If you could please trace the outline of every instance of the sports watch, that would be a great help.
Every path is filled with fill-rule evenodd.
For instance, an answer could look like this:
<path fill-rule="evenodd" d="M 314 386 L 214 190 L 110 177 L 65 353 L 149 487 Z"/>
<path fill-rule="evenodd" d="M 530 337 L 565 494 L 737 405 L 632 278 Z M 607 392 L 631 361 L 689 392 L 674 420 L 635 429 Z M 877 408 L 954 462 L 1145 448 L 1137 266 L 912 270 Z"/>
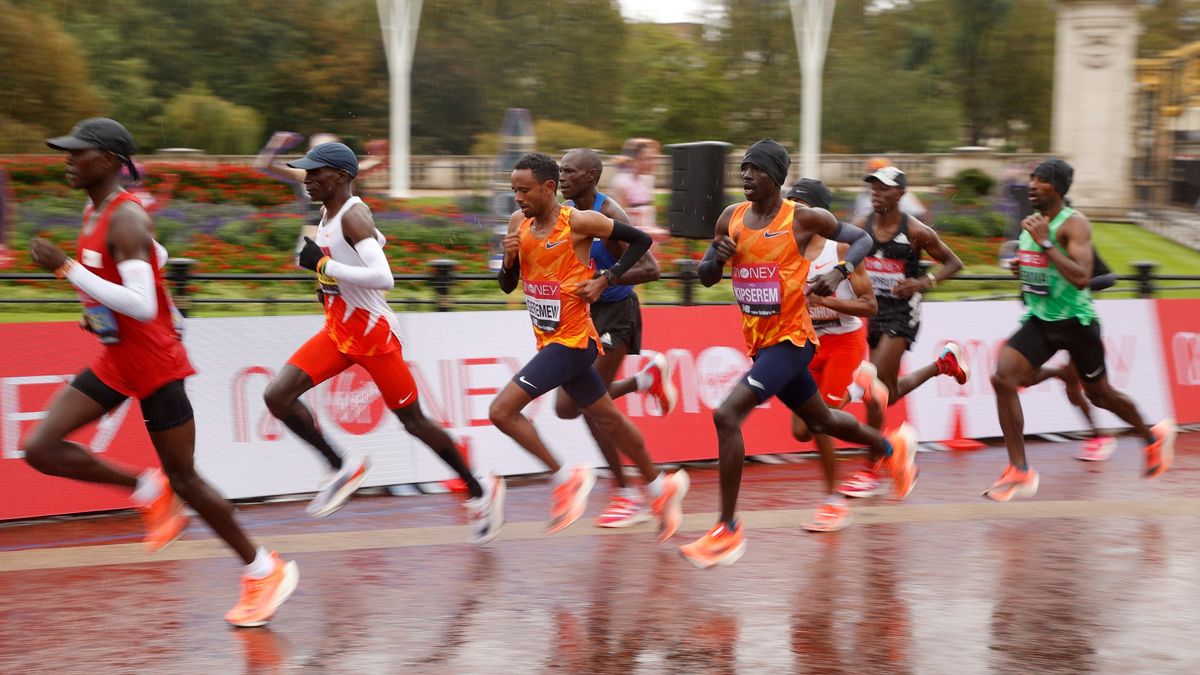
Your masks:
<path fill-rule="evenodd" d="M 854 267 L 852 264 L 845 260 L 841 260 L 834 268 L 835 269 L 842 272 L 847 279 L 853 271 Z"/>
<path fill-rule="evenodd" d="M 1048 238 L 1042 239 L 1038 244 L 1045 250 L 1051 249 L 1054 245 L 1052 240 Z"/>

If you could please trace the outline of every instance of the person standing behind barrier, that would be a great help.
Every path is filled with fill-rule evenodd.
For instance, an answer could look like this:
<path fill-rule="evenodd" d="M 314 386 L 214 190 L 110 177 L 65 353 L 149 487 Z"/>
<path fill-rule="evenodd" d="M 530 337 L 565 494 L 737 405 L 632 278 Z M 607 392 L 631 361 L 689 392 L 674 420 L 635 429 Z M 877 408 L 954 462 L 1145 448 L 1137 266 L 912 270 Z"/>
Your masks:
<path fill-rule="evenodd" d="M 244 562 L 241 598 L 225 617 L 233 626 L 263 626 L 295 589 L 299 578 L 297 565 L 253 544 L 233 517 L 234 508 L 195 471 L 195 422 L 184 380 L 195 373 L 175 326 L 171 300 L 165 289 L 151 220 L 134 196 L 120 187 L 122 165 L 138 178 L 131 158 L 138 148 L 122 124 L 107 118 L 90 118 L 77 124 L 69 135 L 47 140 L 47 146 L 67 153 L 66 174 L 69 185 L 88 194 L 74 261 L 46 239 L 35 238 L 30 249 L 34 263 L 73 284 L 83 305 L 87 324 L 104 346 L 100 356 L 58 392 L 48 412 L 22 444 L 26 463 L 44 474 L 125 488 L 144 518 L 147 529 L 145 544 L 152 553 L 163 549 L 181 536 L 188 522 L 182 503 L 190 505 Z M 138 398 L 149 435 L 163 469 L 148 469 L 136 476 L 103 460 L 66 437 L 122 405 L 129 398 Z"/>
<path fill-rule="evenodd" d="M 648 251 L 589 307 L 604 353 L 596 359 L 594 366 L 614 399 L 636 391 L 648 391 L 656 400 L 663 415 L 671 413 L 677 399 L 669 362 L 662 353 L 656 354 L 636 376 L 613 382 L 615 376 L 627 355 L 641 353 L 642 322 L 639 301 L 632 285 L 658 281 L 660 273 L 654 254 Z M 560 190 L 567 204 L 582 210 L 597 211 L 616 221 L 626 222 L 629 218 L 618 202 L 596 189 L 604 166 L 600 156 L 591 149 L 574 149 L 565 154 L 560 163 Z M 625 527 L 648 520 L 651 516 L 640 491 L 627 487 L 620 455 L 610 439 L 601 433 L 592 418 L 584 418 L 612 473 L 618 491 L 611 496 L 609 505 L 596 521 L 599 527 Z M 592 268 L 598 272 L 611 269 L 628 247 L 627 243 L 609 239 L 593 239 L 590 252 Z M 559 388 L 556 399 L 556 413 L 562 419 L 573 419 L 582 413 L 566 391 Z"/>
<path fill-rule="evenodd" d="M 616 161 L 617 171 L 609 187 L 613 197 L 626 208 L 631 218 L 630 223 L 648 234 L 656 240 L 663 240 L 669 236 L 669 232 L 657 225 L 655 197 L 655 167 L 660 150 L 659 144 L 654 140 L 642 138 L 636 138 L 626 141 L 619 156 Z"/>
<path fill-rule="evenodd" d="M 1042 161 L 1030 175 L 1030 197 L 1036 213 L 1023 220 L 1017 257 L 1023 298 L 1027 307 L 1020 329 L 1010 337 L 1000 353 L 991 379 L 996 397 L 997 411 L 1010 462 L 999 479 L 982 494 L 1001 503 L 1017 496 L 1034 497 L 1039 485 L 1039 474 L 1028 465 L 1024 444 L 1024 416 L 1017 389 L 1033 380 L 1037 370 L 1059 350 L 1066 350 L 1082 381 L 1085 394 L 1092 404 L 1110 411 L 1129 424 L 1144 441 L 1143 477 L 1154 478 L 1166 471 L 1173 461 L 1176 426 L 1170 417 L 1149 429 L 1133 401 L 1109 383 L 1099 320 L 1088 287 L 1093 275 L 1092 229 L 1087 217 L 1063 203 L 1073 179 L 1073 168 L 1060 158 Z"/>
<path fill-rule="evenodd" d="M 529 153 L 518 159 L 510 176 L 518 210 L 511 215 L 505 242 L 505 258 L 497 280 L 504 293 L 511 293 L 522 280 L 538 352 L 506 385 L 489 406 L 490 422 L 542 462 L 554 474 L 548 534 L 560 531 L 575 522 L 586 510 L 587 498 L 596 480 L 592 468 L 562 466 L 543 442 L 534 425 L 521 412 L 535 399 L 560 387 L 595 425 L 599 436 L 607 437 L 636 464 L 646 482 L 653 512 L 659 519 L 660 541 L 670 539 L 682 521 L 682 501 L 690 483 L 686 471 L 680 470 L 669 476 L 657 469 L 651 460 L 639 429 L 616 407 L 593 363 L 603 350 L 588 308 L 614 282 L 624 276 L 652 245 L 650 237 L 638 229 L 594 211 L 581 211 L 557 202 L 560 169 L 554 159 L 542 153 Z M 589 264 L 592 241 L 596 238 L 629 244 L 618 260 L 606 270 L 596 273 Z"/>
<path fill-rule="evenodd" d="M 821 344 L 809 367 L 819 390 L 829 408 L 841 409 L 850 402 L 849 388 L 856 370 L 868 355 L 866 323 L 862 317 L 870 317 L 876 312 L 877 304 L 873 289 L 864 267 L 858 265 L 830 296 L 807 295 L 806 299 L 815 332 Z M 815 434 L 815 442 L 818 448 L 826 485 L 826 498 L 815 510 L 813 520 L 802 525 L 805 529 L 815 532 L 839 531 L 850 524 L 851 514 L 846 498 L 836 493 L 836 458 L 833 438 L 826 434 Z M 814 234 L 803 255 L 811 263 L 807 282 L 814 283 L 822 271 L 830 269 L 846 256 L 849 246 Z M 809 207 L 830 210 L 831 192 L 820 180 L 804 178 L 797 182 L 788 193 L 787 200 Z M 806 441 L 814 438 L 801 416 L 792 413 L 792 433 L 797 440 Z"/>
<path fill-rule="evenodd" d="M 698 568 L 734 564 L 745 551 L 743 525 L 736 520 L 736 507 L 745 455 L 742 426 L 747 416 L 757 407 L 774 397 L 803 419 L 811 433 L 826 434 L 868 446 L 881 456 L 892 457 L 898 497 L 907 496 L 915 470 L 912 459 L 916 446 L 911 428 L 905 425 L 888 439 L 844 411 L 829 410 L 808 367 L 818 346 L 805 295 L 831 295 L 842 281 L 849 277 L 871 248 L 871 240 L 862 230 L 839 222 L 827 211 L 785 201 L 779 191 L 788 173 L 790 158 L 781 143 L 766 138 L 754 144 L 742 158 L 741 177 L 747 201 L 727 207 L 717 220 L 713 241 L 697 270 L 700 282 L 709 288 L 723 279 L 725 262 L 733 262 L 732 278 L 748 354 L 754 360 L 751 368 L 735 385 L 712 415 L 718 438 L 721 509 L 718 523 L 699 539 L 680 548 L 681 554 Z M 808 281 L 809 261 L 802 255 L 815 236 L 850 245 L 845 257 L 810 285 Z"/>
<path fill-rule="evenodd" d="M 299 348 L 268 386 L 263 397 L 271 413 L 321 454 L 335 473 L 305 509 L 313 517 L 325 517 L 338 510 L 365 479 L 369 466 L 365 456 L 344 456 L 335 449 L 316 425 L 313 414 L 299 399 L 305 392 L 356 364 L 366 369 L 379 389 L 384 402 L 408 432 L 434 451 L 465 483 L 471 496 L 465 503 L 471 522 L 471 542 L 486 543 L 499 531 L 505 488 L 503 479 L 495 475 L 474 477 L 449 433 L 422 413 L 414 379 L 404 359 L 398 321 L 383 295 L 395 282 L 382 246 L 386 240 L 376 228 L 369 207 L 350 192 L 358 167 L 356 155 L 342 143 L 323 143 L 288 165 L 306 172 L 305 185 L 310 196 L 324 205 L 315 240 L 305 237 L 298 264 L 316 272 L 321 287 L 326 317 L 324 328 Z"/>
<path fill-rule="evenodd" d="M 898 374 L 904 353 L 911 348 L 919 330 L 922 293 L 958 273 L 964 265 L 932 228 L 897 207 L 907 190 L 907 177 L 897 167 L 885 166 L 866 176 L 871 192 L 872 213 L 856 220 L 855 225 L 865 230 L 873 242 L 864 264 L 875 291 L 878 309 L 868 322 L 869 361 L 861 364 L 854 381 L 862 389 L 869 424 L 877 429 L 882 428 L 886 408 L 937 375 L 952 376 L 960 385 L 968 382 L 970 370 L 961 360 L 960 347 L 951 341 L 947 343 L 936 361 L 902 377 Z M 882 457 L 873 453 L 870 458 L 873 463 L 856 472 L 838 491 L 851 498 L 873 496 L 881 491 Z M 920 263 L 923 251 L 942 265 L 936 272 L 922 272 Z"/>

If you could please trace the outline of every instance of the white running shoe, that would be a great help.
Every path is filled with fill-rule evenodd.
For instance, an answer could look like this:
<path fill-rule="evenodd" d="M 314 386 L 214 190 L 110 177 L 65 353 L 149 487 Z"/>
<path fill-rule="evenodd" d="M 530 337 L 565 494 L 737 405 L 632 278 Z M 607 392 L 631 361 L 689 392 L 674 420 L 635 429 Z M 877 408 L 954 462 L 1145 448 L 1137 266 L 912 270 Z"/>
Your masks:
<path fill-rule="evenodd" d="M 469 499 L 464 503 L 470 522 L 469 543 L 481 545 L 486 544 L 496 537 L 505 522 L 503 509 L 506 492 L 506 482 L 504 478 L 493 473 L 485 475 L 476 474 L 476 478 L 485 492 L 479 499 Z"/>
<path fill-rule="evenodd" d="M 366 458 L 348 457 L 343 460 L 343 466 L 317 494 L 306 508 L 306 513 L 315 518 L 322 518 L 332 514 L 342 507 L 355 490 L 359 488 L 364 481 L 369 468 L 369 463 Z"/>

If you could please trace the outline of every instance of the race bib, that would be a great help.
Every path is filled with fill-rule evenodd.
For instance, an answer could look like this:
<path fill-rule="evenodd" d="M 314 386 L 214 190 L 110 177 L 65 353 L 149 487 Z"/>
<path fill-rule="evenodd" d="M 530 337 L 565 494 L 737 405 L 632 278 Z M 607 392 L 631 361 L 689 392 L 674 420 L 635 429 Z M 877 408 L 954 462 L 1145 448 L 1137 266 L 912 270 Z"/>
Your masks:
<path fill-rule="evenodd" d="M 779 273 L 779 265 L 775 263 L 755 263 L 757 264 L 735 265 L 733 269 L 732 280 L 735 297 L 743 314 L 753 316 L 770 316 L 779 314 L 781 309 L 781 281 Z"/>
<path fill-rule="evenodd" d="M 561 318 L 561 288 L 559 283 L 554 281 L 540 281 L 538 282 L 526 282 L 524 289 L 527 308 L 533 325 L 539 330 L 546 332 L 554 332 L 559 327 Z"/>
<path fill-rule="evenodd" d="M 95 334 L 102 344 L 116 344 L 120 342 L 119 330 L 116 318 L 112 310 L 89 298 L 83 301 L 84 318 L 88 325 L 90 331 Z"/>
<path fill-rule="evenodd" d="M 831 327 L 840 325 L 841 321 L 841 316 L 836 310 L 823 306 L 815 306 L 809 305 L 809 309 L 812 322 L 814 328 Z"/>
<path fill-rule="evenodd" d="M 1020 250 L 1017 256 L 1020 272 L 1021 289 L 1023 293 L 1040 296 L 1049 296 L 1049 265 L 1048 256 L 1043 252 Z"/>
<path fill-rule="evenodd" d="M 882 258 L 872 256 L 864 258 L 863 263 L 876 295 L 894 297 L 893 290 L 898 283 L 905 278 L 905 261 L 900 259 Z"/>

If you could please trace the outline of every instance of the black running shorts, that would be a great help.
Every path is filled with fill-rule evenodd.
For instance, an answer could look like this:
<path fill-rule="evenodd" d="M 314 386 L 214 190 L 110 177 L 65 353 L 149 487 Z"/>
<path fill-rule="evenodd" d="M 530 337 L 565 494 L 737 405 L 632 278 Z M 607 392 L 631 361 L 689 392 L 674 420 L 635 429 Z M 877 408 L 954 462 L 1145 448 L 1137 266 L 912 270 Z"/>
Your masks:
<path fill-rule="evenodd" d="M 1035 369 L 1043 365 L 1060 350 L 1067 350 L 1082 380 L 1086 382 L 1094 382 L 1105 376 L 1105 352 L 1098 319 L 1085 326 L 1077 318 L 1058 321 L 1044 321 L 1035 317 L 1029 317 L 1018 331 L 1009 338 L 1007 345 L 1023 355 Z"/>
<path fill-rule="evenodd" d="M 613 302 L 591 304 L 591 315 L 604 349 L 624 345 L 626 354 L 640 354 L 642 334 L 642 320 L 639 301 L 636 294 L 631 294 L 627 298 Z"/>
<path fill-rule="evenodd" d="M 908 341 L 907 349 L 911 349 L 919 330 L 920 322 L 919 301 L 902 300 L 877 296 L 877 303 L 878 309 L 876 315 L 870 318 L 868 322 L 868 345 L 872 349 L 877 347 L 883 335 L 890 335 L 904 338 Z"/>
<path fill-rule="evenodd" d="M 149 432 L 160 432 L 176 428 L 193 419 L 194 413 L 185 390 L 184 380 L 180 379 L 168 383 L 140 401 L 145 426 Z M 100 380 L 89 368 L 85 368 L 69 384 L 74 388 L 98 403 L 106 412 L 114 409 L 128 398 L 125 394 L 118 392 Z"/>

